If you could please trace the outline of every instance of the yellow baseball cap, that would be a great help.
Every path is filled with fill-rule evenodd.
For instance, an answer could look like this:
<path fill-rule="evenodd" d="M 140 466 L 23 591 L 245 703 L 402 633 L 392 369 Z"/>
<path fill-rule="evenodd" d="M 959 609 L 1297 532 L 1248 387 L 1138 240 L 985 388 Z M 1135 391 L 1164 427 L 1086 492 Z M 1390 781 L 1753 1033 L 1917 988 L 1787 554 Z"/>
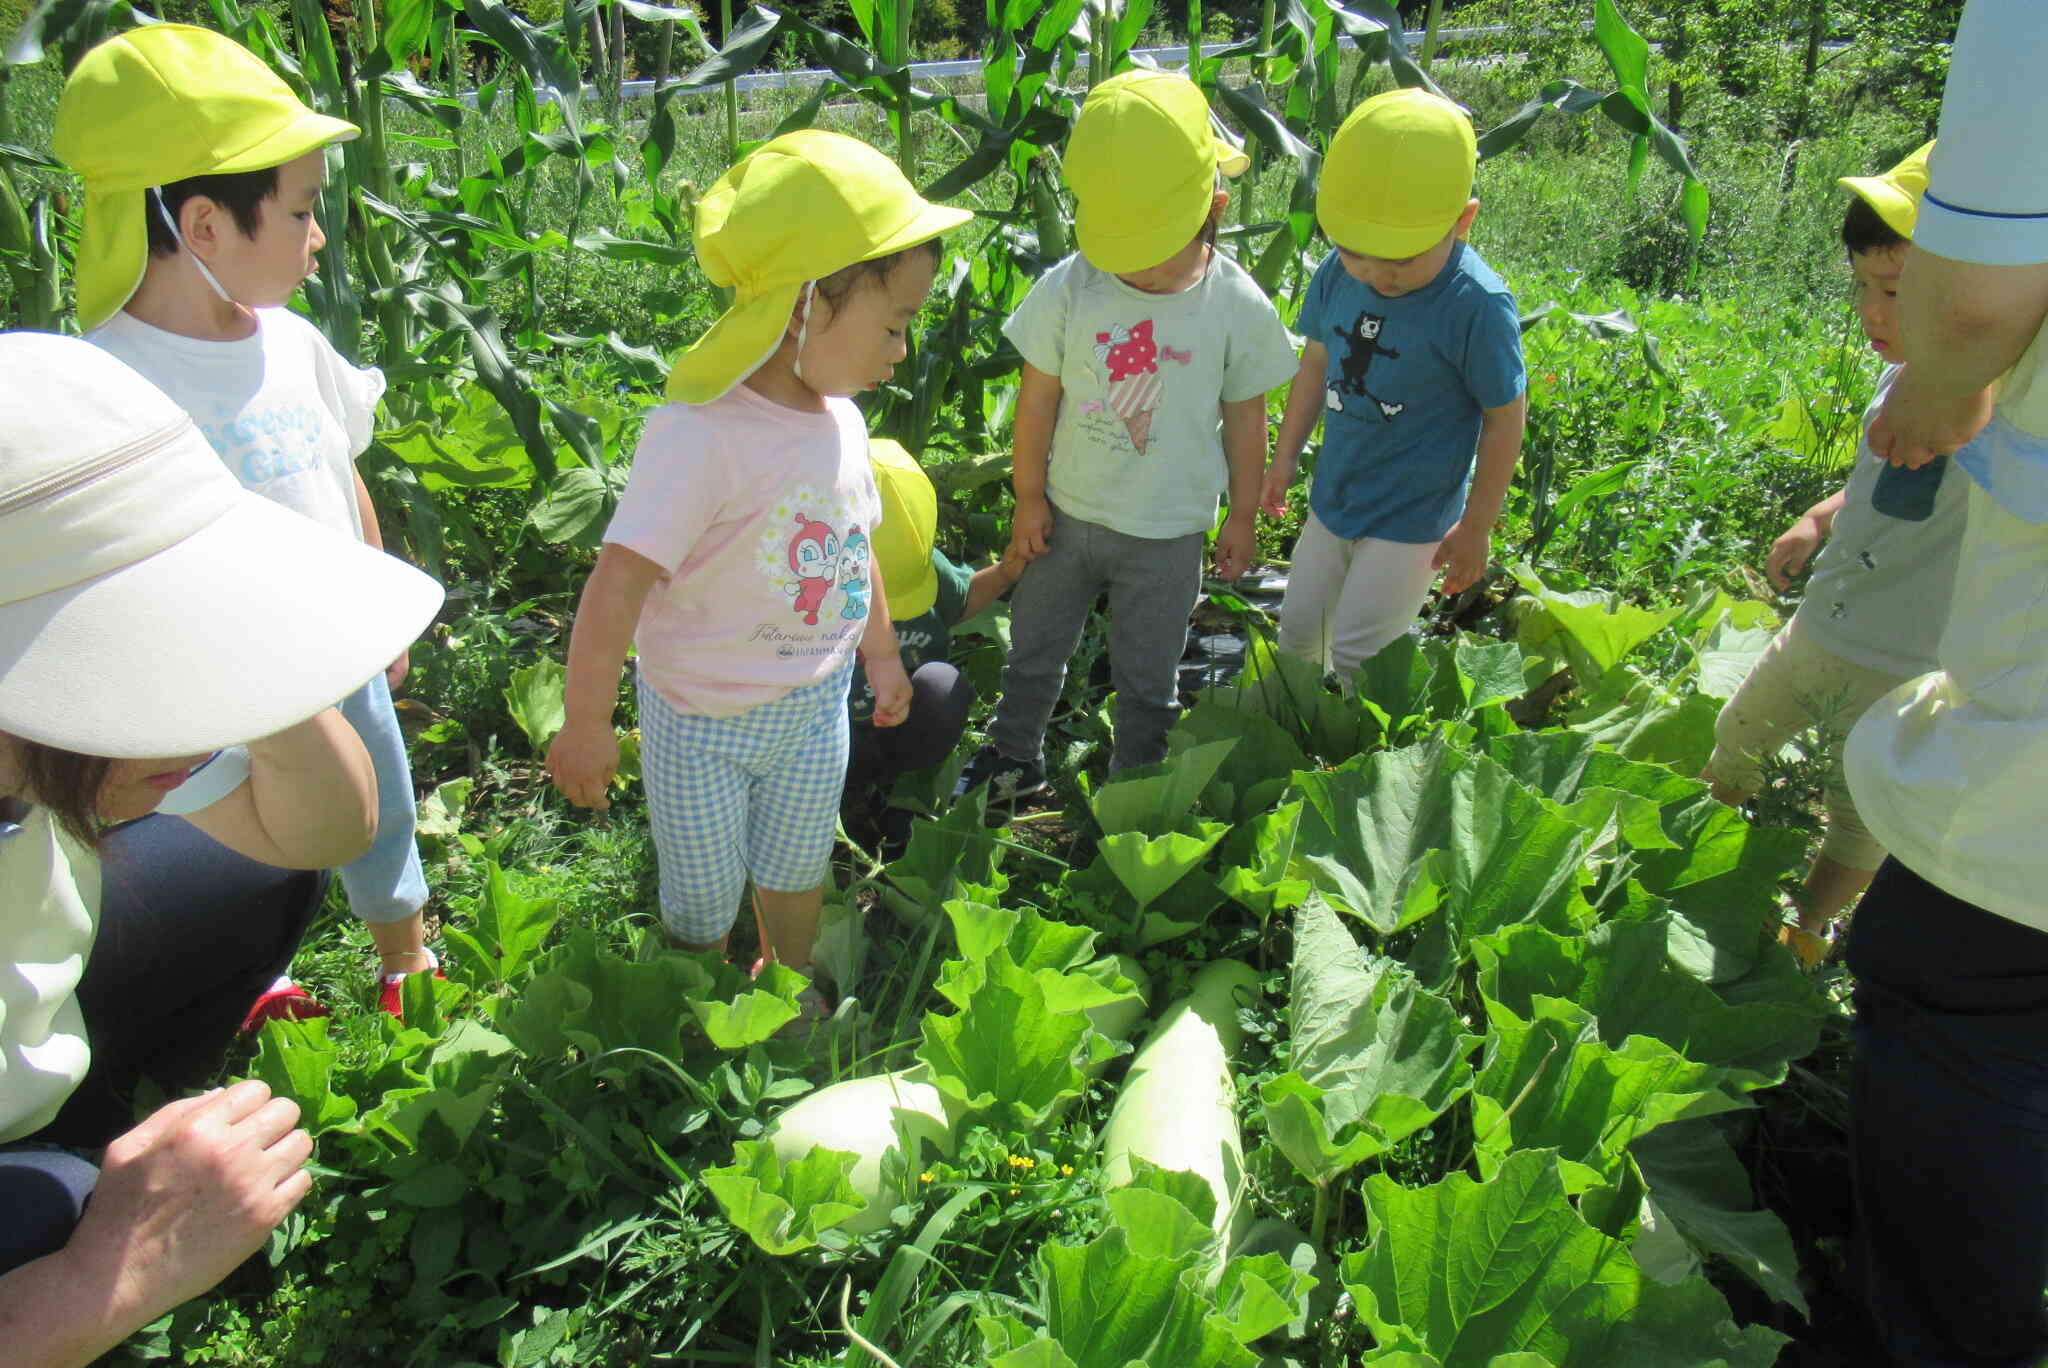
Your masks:
<path fill-rule="evenodd" d="M 1929 183 L 1929 164 L 1936 142 L 1928 141 L 1880 176 L 1838 178 L 1838 184 L 1856 194 L 1871 206 L 1888 227 L 1909 241 L 1913 238 L 1920 203 Z"/>
<path fill-rule="evenodd" d="M 1475 135 L 1468 115 L 1449 100 L 1417 87 L 1386 92 L 1361 103 L 1340 126 L 1325 157 L 1317 194 L 1317 220 L 1334 244 L 1357 253 L 1397 261 L 1427 251 L 1446 236 L 1470 201 L 1477 156 Z"/>
<path fill-rule="evenodd" d="M 1218 133 L 1201 89 L 1183 75 L 1152 70 L 1130 70 L 1093 87 L 1072 129 L 1063 163 L 1064 177 L 1076 196 L 1075 233 L 1082 256 L 1099 269 L 1113 273 L 1145 270 L 1166 261 L 1193 241 L 1211 210 L 1217 172 L 1233 177 L 1245 171 L 1249 158 Z"/>
<path fill-rule="evenodd" d="M 897 620 L 915 618 L 930 610 L 937 599 L 938 577 L 931 555 L 936 534 L 937 504 L 935 487 L 916 461 L 897 441 L 871 437 L 869 444 L 871 464 L 883 507 L 882 522 L 872 531 L 871 546 L 881 572 L 890 613 Z"/>
<path fill-rule="evenodd" d="M 283 80 L 246 48 L 221 34 L 193 26 L 160 23 L 103 41 L 85 54 L 66 82 L 56 112 L 52 148 L 85 180 L 86 204 L 74 271 L 80 326 L 89 332 L 115 315 L 139 286 L 147 264 L 147 191 L 197 176 L 257 171 L 284 164 L 326 145 L 358 137 L 358 127 L 307 108 Z"/>
<path fill-rule="evenodd" d="M 702 197 L 696 210 L 694 240 L 699 263 L 712 284 L 736 291 L 729 309 L 674 362 L 667 384 L 668 397 L 690 404 L 711 403 L 760 367 L 778 348 L 804 285 L 849 266 L 915 246 L 970 220 L 970 212 L 934 205 L 922 198 L 893 162 L 865 142 L 839 134 L 811 128 L 771 139 L 728 170 Z"/>

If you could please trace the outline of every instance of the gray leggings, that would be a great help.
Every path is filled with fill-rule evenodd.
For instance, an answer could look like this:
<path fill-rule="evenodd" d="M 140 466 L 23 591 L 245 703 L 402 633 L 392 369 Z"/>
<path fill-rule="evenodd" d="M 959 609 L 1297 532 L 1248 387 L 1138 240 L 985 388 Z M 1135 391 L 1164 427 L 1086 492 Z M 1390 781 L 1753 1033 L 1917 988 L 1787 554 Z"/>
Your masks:
<path fill-rule="evenodd" d="M 1178 665 L 1185 648 L 1189 619 L 1200 590 L 1205 539 L 1201 532 L 1165 539 L 1135 537 L 1066 515 L 1055 506 L 1049 549 L 1028 567 L 1012 595 L 1012 637 L 1000 700 L 988 737 L 999 753 L 1017 760 L 1038 759 L 1045 731 L 1063 688 L 1067 668 L 1098 595 L 1108 592 L 1112 678 L 1116 694 L 1113 772 L 1165 759 L 1167 733 L 1178 712 Z"/>

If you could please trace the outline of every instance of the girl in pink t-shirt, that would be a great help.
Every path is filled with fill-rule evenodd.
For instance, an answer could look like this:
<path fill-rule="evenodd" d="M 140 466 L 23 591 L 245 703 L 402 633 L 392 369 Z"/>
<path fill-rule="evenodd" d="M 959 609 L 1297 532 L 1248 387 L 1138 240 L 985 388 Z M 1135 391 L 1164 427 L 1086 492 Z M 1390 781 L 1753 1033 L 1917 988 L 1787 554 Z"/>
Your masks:
<path fill-rule="evenodd" d="M 875 691 L 877 725 L 901 723 L 910 699 L 880 579 L 862 553 L 881 517 L 862 416 L 847 397 L 889 379 L 937 269 L 936 236 L 970 216 L 924 202 L 887 158 L 850 137 L 810 129 L 772 140 L 731 169 L 699 203 L 695 243 L 707 277 L 737 291 L 729 311 L 677 361 L 667 387 L 672 402 L 650 416 L 626 491 L 580 601 L 570 643 L 566 723 L 550 748 L 546 768 L 570 802 L 603 809 L 619 761 L 611 707 L 629 638 L 637 645 L 642 765 L 657 851 L 664 927 L 686 949 L 723 950 L 750 879 L 765 953 L 808 974 L 847 754 L 846 690 L 857 651 Z M 806 988 L 806 1013 L 823 1014 L 824 997 Z"/>

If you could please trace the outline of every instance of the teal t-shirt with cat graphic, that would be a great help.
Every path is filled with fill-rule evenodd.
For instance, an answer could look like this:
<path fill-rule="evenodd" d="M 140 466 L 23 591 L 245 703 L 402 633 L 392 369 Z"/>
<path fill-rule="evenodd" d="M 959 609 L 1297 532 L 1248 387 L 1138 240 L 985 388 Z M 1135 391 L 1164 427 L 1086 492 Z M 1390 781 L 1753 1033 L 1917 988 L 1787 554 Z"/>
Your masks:
<path fill-rule="evenodd" d="M 1435 279 L 1408 294 L 1388 297 L 1348 275 L 1335 251 L 1324 259 L 1312 281 L 1297 322 L 1301 335 L 1326 347 L 1324 438 L 1310 492 L 1310 508 L 1328 530 L 1347 541 L 1367 537 L 1410 544 L 1440 540 L 1462 516 L 1484 410 L 1510 403 L 1526 388 L 1518 313 L 1512 292 L 1469 244 L 1459 242 Z"/>

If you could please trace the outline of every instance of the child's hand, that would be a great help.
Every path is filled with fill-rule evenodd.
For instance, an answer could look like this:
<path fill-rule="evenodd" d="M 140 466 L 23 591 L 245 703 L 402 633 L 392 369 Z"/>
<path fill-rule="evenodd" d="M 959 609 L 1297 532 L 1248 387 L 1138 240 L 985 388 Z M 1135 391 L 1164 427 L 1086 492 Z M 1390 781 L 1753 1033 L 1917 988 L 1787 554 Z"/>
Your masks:
<path fill-rule="evenodd" d="M 1010 550 L 1022 555 L 1027 562 L 1044 553 L 1049 543 L 1053 520 L 1049 502 L 1043 497 L 1017 500 L 1013 521 Z"/>
<path fill-rule="evenodd" d="M 1295 463 L 1276 460 L 1269 467 L 1264 478 L 1260 499 L 1260 507 L 1271 517 L 1279 520 L 1288 514 L 1288 493 L 1296 474 Z"/>
<path fill-rule="evenodd" d="M 548 751 L 545 767 L 557 787 L 573 805 L 599 810 L 609 809 L 608 787 L 619 767 L 619 749 L 616 735 L 608 718 L 598 723 L 568 723 L 556 736 Z"/>
<path fill-rule="evenodd" d="M 1255 516 L 1248 511 L 1243 514 L 1232 512 L 1226 519 L 1216 538 L 1214 563 L 1217 576 L 1225 581 L 1234 581 L 1246 572 L 1255 553 Z"/>
<path fill-rule="evenodd" d="M 1455 596 L 1479 581 L 1486 569 L 1490 553 L 1490 528 L 1461 520 L 1443 539 L 1432 558 L 1432 567 L 1444 571 L 1443 593 L 1447 596 Z"/>
<path fill-rule="evenodd" d="M 1774 542 L 1767 557 L 1766 570 L 1770 582 L 1781 592 L 1788 590 L 1792 578 L 1803 572 L 1826 537 L 1816 518 L 1804 515 Z"/>
<path fill-rule="evenodd" d="M 400 654 L 387 668 L 385 673 L 389 692 L 396 695 L 409 673 L 409 648 Z"/>
<path fill-rule="evenodd" d="M 867 679 L 874 696 L 873 721 L 877 727 L 895 727 L 906 720 L 912 703 L 912 686 L 899 658 L 893 654 L 886 659 L 867 665 Z"/>

